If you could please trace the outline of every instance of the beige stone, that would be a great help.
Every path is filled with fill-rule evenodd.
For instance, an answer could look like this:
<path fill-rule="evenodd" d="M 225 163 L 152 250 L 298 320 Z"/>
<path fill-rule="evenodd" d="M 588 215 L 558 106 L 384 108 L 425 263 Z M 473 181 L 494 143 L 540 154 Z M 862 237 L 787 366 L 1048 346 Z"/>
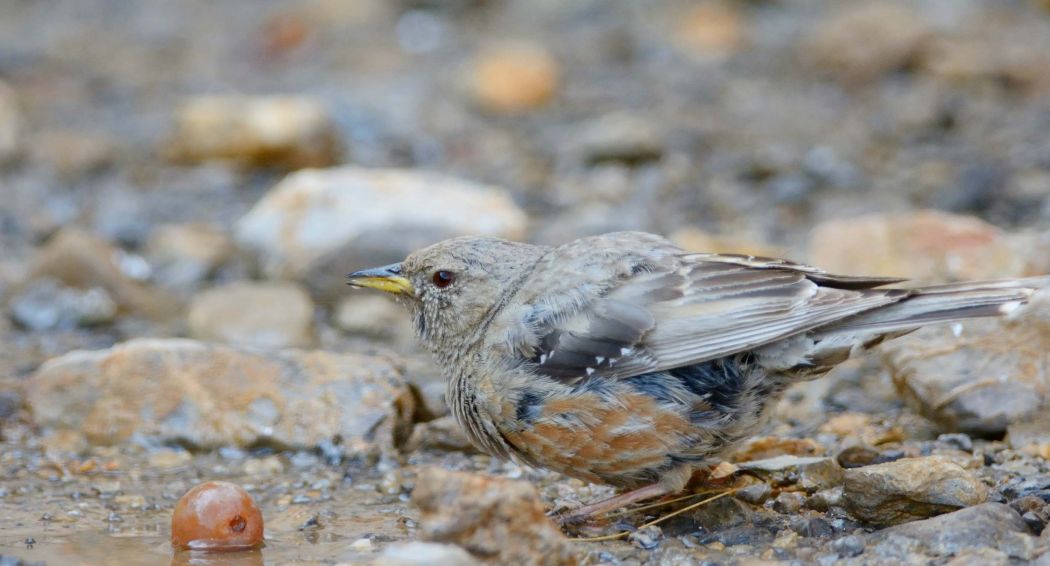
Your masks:
<path fill-rule="evenodd" d="M 207 290 L 197 295 L 190 304 L 188 319 L 191 337 L 201 340 L 219 342 L 264 348 L 278 348 L 309 347 L 315 342 L 313 324 L 314 305 L 308 294 L 294 283 L 266 282 L 238 282 Z"/>
<path fill-rule="evenodd" d="M 188 99 L 178 111 L 175 128 L 167 150 L 170 157 L 180 161 L 197 162 L 213 160 L 229 161 L 245 166 L 263 166 L 295 169 L 333 165 L 340 159 L 342 143 L 333 120 L 328 111 L 319 101 L 307 97 L 293 96 L 256 97 L 231 95 L 225 96 L 214 95 Z"/>
<path fill-rule="evenodd" d="M 391 450 L 407 441 L 416 404 L 398 369 L 387 358 L 313 351 L 259 351 L 181 339 L 138 339 L 100 351 L 75 351 L 46 362 L 28 381 L 26 397 L 34 422 L 49 436 L 73 431 L 96 445 L 120 445 L 135 438 L 164 443 L 181 442 L 204 450 L 227 446 L 248 447 L 268 444 L 296 449 L 306 449 L 330 442 L 349 455 Z"/>
<path fill-rule="evenodd" d="M 535 488 L 527 482 L 489 476 L 430 468 L 421 472 L 412 495 L 412 502 L 420 511 L 420 538 L 425 541 L 456 544 L 468 550 L 478 559 L 487 564 L 506 564 L 568 566 L 580 563 L 576 549 L 547 516 Z"/>
<path fill-rule="evenodd" d="M 541 45 L 517 41 L 488 47 L 479 52 L 472 63 L 470 80 L 473 96 L 481 105 L 490 110 L 500 112 L 518 112 L 538 107 L 546 103 L 556 94 L 559 84 L 559 66 L 552 54 Z"/>

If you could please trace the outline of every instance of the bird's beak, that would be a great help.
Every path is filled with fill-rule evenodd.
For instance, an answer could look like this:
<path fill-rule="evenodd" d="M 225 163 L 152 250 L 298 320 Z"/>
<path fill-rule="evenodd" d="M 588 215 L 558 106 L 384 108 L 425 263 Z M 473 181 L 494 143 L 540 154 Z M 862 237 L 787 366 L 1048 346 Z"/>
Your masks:
<path fill-rule="evenodd" d="M 348 284 L 355 287 L 371 288 L 394 294 L 414 296 L 414 288 L 411 282 L 400 274 L 402 269 L 400 264 L 392 264 L 386 266 L 353 272 L 347 275 Z"/>

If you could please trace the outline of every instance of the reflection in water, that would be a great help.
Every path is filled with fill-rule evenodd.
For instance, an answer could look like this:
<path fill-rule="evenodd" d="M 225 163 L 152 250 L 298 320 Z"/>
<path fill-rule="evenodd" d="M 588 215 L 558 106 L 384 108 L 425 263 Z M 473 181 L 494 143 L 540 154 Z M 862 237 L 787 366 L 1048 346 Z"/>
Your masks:
<path fill-rule="evenodd" d="M 264 564 L 262 551 L 257 549 L 247 551 L 229 552 L 185 551 L 175 551 L 171 561 L 171 566 L 260 566 Z"/>

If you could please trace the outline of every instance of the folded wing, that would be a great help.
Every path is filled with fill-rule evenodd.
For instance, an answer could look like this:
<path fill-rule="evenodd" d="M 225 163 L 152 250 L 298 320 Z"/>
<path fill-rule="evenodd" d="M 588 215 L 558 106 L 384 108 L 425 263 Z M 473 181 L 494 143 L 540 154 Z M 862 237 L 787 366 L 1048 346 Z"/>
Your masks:
<path fill-rule="evenodd" d="M 586 301 L 573 300 L 566 312 L 546 310 L 544 316 L 526 322 L 535 334 L 524 354 L 537 373 L 567 381 L 593 376 L 624 377 L 699 363 L 748 350 L 898 301 L 910 294 L 904 290 L 875 290 L 879 286 L 900 281 L 893 279 L 831 276 L 822 270 L 781 260 L 717 254 L 684 254 L 660 266 L 641 266 Z"/>

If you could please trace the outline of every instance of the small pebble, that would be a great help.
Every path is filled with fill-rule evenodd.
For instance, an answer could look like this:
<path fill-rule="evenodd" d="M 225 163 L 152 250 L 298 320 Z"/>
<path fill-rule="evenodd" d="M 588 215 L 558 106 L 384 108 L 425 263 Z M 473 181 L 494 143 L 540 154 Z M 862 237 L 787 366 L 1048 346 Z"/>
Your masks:
<path fill-rule="evenodd" d="M 833 541 L 830 545 L 831 549 L 835 551 L 839 557 L 854 557 L 859 555 L 864 552 L 865 545 L 862 537 L 855 535 L 849 535 Z"/>
<path fill-rule="evenodd" d="M 768 499 L 772 492 L 772 488 L 767 483 L 758 483 L 746 487 L 737 492 L 735 496 L 736 498 L 751 504 L 759 505 L 763 503 Z"/>
<path fill-rule="evenodd" d="M 952 433 L 950 434 L 943 434 L 938 437 L 938 442 L 950 445 L 958 448 L 963 451 L 972 453 L 973 449 L 973 443 L 971 438 L 969 435 L 962 433 Z"/>
<path fill-rule="evenodd" d="M 662 530 L 658 526 L 652 525 L 651 526 L 636 530 L 628 536 L 628 541 L 636 547 L 645 550 L 651 550 L 657 547 L 663 538 Z"/>
<path fill-rule="evenodd" d="M 802 494 L 794 492 L 781 492 L 774 500 L 772 505 L 773 509 L 779 513 L 786 514 L 794 514 L 800 511 L 805 500 L 805 498 Z"/>
<path fill-rule="evenodd" d="M 367 538 L 360 538 L 351 543 L 350 548 L 355 551 L 360 552 L 370 552 L 374 549 L 374 545 L 371 539 Z"/>

